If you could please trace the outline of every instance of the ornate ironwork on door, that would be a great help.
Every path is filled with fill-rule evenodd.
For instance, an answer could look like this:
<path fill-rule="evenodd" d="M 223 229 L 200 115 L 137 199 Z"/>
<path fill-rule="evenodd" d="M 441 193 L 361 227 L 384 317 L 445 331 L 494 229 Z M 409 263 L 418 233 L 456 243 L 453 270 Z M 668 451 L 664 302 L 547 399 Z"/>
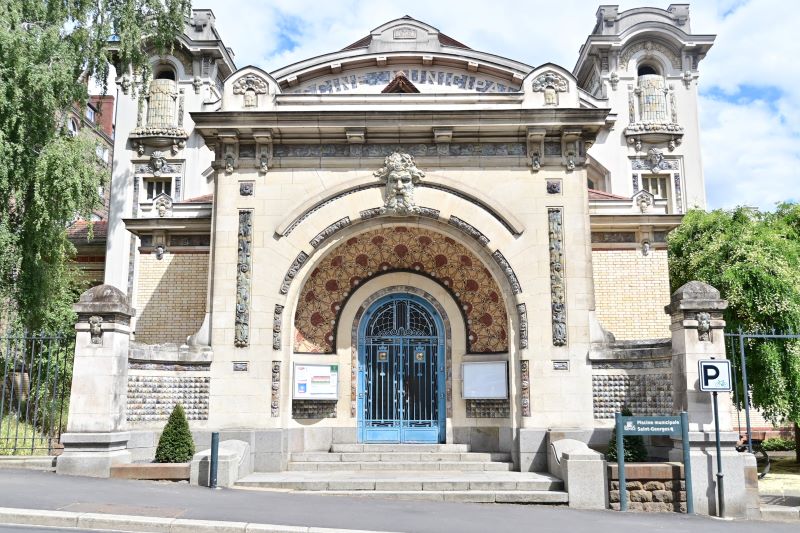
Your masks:
<path fill-rule="evenodd" d="M 428 302 L 414 295 L 398 294 L 388 296 L 375 302 L 365 314 L 359 328 L 359 391 L 358 398 L 359 420 L 359 438 L 361 442 L 440 442 L 444 441 L 445 389 L 444 352 L 444 330 L 441 318 Z"/>

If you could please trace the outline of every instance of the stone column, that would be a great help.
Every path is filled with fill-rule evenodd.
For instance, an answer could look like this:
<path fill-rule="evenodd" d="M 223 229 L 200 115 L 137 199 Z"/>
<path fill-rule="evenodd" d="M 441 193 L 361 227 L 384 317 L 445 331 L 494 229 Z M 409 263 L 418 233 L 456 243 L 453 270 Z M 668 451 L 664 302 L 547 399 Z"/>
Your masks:
<path fill-rule="evenodd" d="M 694 508 L 697 513 L 713 515 L 717 514 L 716 463 L 715 434 L 711 393 L 699 391 L 698 361 L 704 359 L 726 359 L 723 314 L 728 302 L 722 299 L 718 290 L 702 282 L 692 281 L 675 290 L 665 312 L 671 316 L 673 405 L 674 412 L 687 411 L 689 420 L 689 437 L 691 448 L 691 467 L 694 491 Z M 722 468 L 724 476 L 725 510 L 728 517 L 758 517 L 759 510 L 755 461 L 753 455 L 737 453 L 734 448 L 739 436 L 732 430 L 729 411 L 730 398 L 728 393 L 718 393 Z M 681 437 L 674 437 L 669 460 L 682 461 Z"/>
<path fill-rule="evenodd" d="M 100 285 L 83 293 L 74 308 L 78 315 L 72 385 L 66 434 L 61 434 L 65 452 L 57 459 L 57 474 L 109 477 L 111 464 L 131 462 L 131 455 L 126 449 L 130 434 L 126 431 L 127 369 L 131 318 L 135 313 L 128 303 L 127 297 L 117 288 L 109 285 Z"/>

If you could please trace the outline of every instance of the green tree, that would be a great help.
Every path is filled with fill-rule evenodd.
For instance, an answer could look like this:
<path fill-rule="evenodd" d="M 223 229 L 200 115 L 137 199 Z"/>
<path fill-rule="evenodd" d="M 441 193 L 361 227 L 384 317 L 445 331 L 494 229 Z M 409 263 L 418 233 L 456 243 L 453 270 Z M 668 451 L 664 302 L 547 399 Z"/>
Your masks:
<path fill-rule="evenodd" d="M 184 410 L 181 404 L 176 404 L 170 416 L 160 437 L 155 456 L 155 462 L 160 463 L 181 463 L 191 461 L 195 451 L 195 447 Z"/>
<path fill-rule="evenodd" d="M 185 16 L 189 16 L 190 2 L 186 0 L 3 0 L 0 4 L 0 301 L 4 307 L 2 315 L 15 319 L 17 325 L 32 329 L 62 330 L 73 322 L 71 307 L 78 289 L 76 276 L 70 261 L 76 251 L 66 237 L 66 227 L 77 215 L 87 217 L 99 206 L 98 188 L 105 180 L 107 172 L 97 161 L 93 140 L 81 135 L 73 137 L 67 131 L 66 122 L 72 107 L 82 109 L 88 99 L 88 81 L 94 78 L 105 86 L 111 58 L 121 71 L 142 73 L 137 79 L 148 79 L 147 49 L 165 50 L 182 29 Z"/>
<path fill-rule="evenodd" d="M 624 456 L 625 462 L 643 462 L 647 460 L 648 456 L 647 450 L 642 436 L 633 435 L 623 436 Z M 618 455 L 616 435 L 616 426 L 612 431 L 611 437 L 609 441 L 606 457 L 608 461 L 613 462 L 617 461 Z M 624 416 L 633 416 L 632 410 L 624 406 L 620 413 Z"/>
<path fill-rule="evenodd" d="M 728 331 L 763 331 L 800 332 L 800 204 L 780 204 L 774 212 L 764 212 L 742 207 L 729 211 L 719 210 L 708 212 L 693 210 L 686 215 L 681 226 L 671 233 L 668 240 L 670 281 L 673 289 L 691 280 L 699 280 L 716 287 L 730 304 L 724 315 Z M 794 422 L 796 438 L 800 441 L 800 342 L 793 340 L 752 340 L 747 342 L 747 371 L 753 403 L 772 423 Z M 739 359 L 734 357 L 732 363 L 738 367 Z M 741 389 L 741 372 L 737 371 Z"/>

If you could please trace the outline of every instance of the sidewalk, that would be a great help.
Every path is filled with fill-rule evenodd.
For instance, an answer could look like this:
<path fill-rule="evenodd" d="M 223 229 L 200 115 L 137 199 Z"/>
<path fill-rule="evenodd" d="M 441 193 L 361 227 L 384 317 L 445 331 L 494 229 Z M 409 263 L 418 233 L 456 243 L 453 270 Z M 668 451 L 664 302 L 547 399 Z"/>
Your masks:
<path fill-rule="evenodd" d="M 306 533 L 361 530 L 388 532 L 441 533 L 446 532 L 473 533 L 536 532 L 581 533 L 619 532 L 620 528 L 645 527 L 678 533 L 702 530 L 706 533 L 732 533 L 755 531 L 764 527 L 763 522 L 727 521 L 673 514 L 627 514 L 611 511 L 578 511 L 563 507 L 381 500 L 267 491 L 215 490 L 183 484 L 58 476 L 53 473 L 24 470 L 0 470 L 0 507 L 7 509 L 0 516 L 0 523 L 12 523 L 12 516 L 23 516 L 27 524 L 129 531 L 152 531 L 179 532 L 198 531 L 244 533 L 248 531 Z M 769 525 L 771 532 L 797 532 L 797 524 L 775 524 Z M 67 515 L 54 515 L 48 511 L 72 513 Z M 20 508 L 33 511 L 20 514 Z"/>

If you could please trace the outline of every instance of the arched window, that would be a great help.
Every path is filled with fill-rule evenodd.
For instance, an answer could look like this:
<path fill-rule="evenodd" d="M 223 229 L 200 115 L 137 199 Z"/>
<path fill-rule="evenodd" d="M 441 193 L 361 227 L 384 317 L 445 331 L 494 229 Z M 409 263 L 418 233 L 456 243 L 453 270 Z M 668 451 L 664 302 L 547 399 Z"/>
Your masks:
<path fill-rule="evenodd" d="M 666 83 L 657 66 L 650 63 L 644 63 L 639 65 L 637 69 L 638 81 L 637 92 L 639 99 L 639 120 L 643 122 L 668 122 L 666 90 Z"/>

